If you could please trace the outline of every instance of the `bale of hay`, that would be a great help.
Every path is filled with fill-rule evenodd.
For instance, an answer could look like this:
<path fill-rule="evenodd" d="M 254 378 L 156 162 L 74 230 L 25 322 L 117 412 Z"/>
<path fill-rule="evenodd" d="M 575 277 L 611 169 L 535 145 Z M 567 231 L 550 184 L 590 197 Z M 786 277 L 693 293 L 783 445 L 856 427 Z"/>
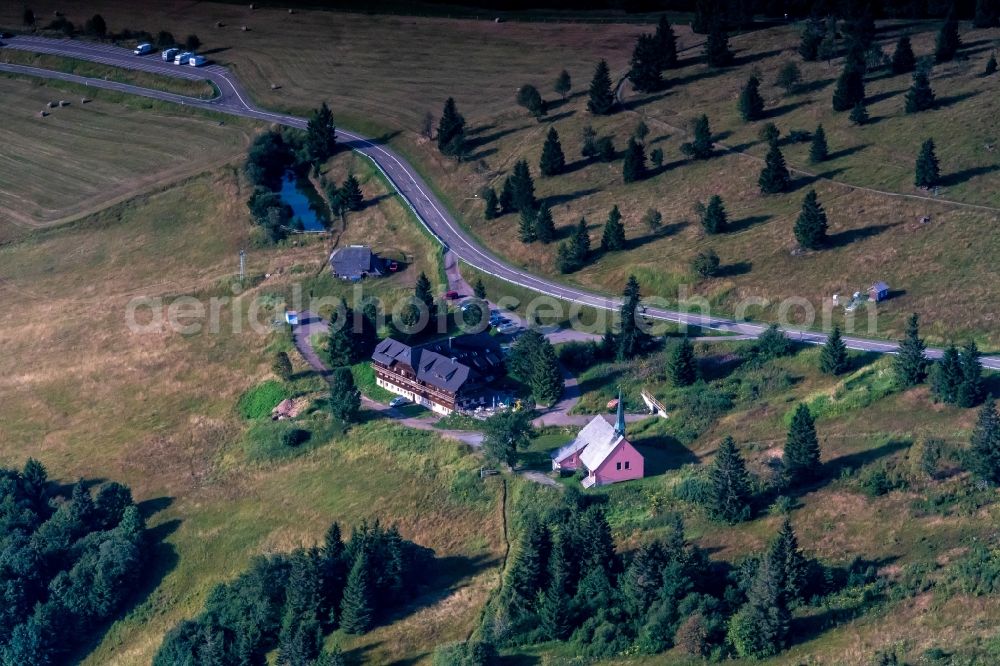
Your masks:
<path fill-rule="evenodd" d="M 255 9 L 255 5 L 254 4 L 250 4 L 249 6 L 250 10 L 254 10 Z"/>
<path fill-rule="evenodd" d="M 288 10 L 288 14 L 290 15 L 294 14 L 294 10 L 290 8 Z"/>
<path fill-rule="evenodd" d="M 60 100 L 59 103 L 59 107 L 65 107 L 70 105 L 69 101 L 65 100 Z"/>
<path fill-rule="evenodd" d="M 49 115 L 47 111 L 43 110 L 41 110 L 38 115 L 43 118 Z"/>
<path fill-rule="evenodd" d="M 224 26 L 223 22 L 219 21 L 216 21 L 215 26 L 217 28 L 221 28 Z"/>
<path fill-rule="evenodd" d="M 56 102 L 53 102 L 51 101 L 47 103 L 47 108 L 53 108 L 56 106 Z"/>
<path fill-rule="evenodd" d="M 270 83 L 270 89 L 272 90 L 276 90 L 280 88 L 281 87 L 277 84 L 272 83 L 271 85 Z"/>
<path fill-rule="evenodd" d="M 90 99 L 85 97 L 81 97 L 80 101 L 82 105 L 83 104 L 89 103 L 91 101 Z"/>
<path fill-rule="evenodd" d="M 244 25 L 242 26 L 241 27 L 241 31 L 245 31 L 243 32 L 249 31 L 249 30 L 248 26 Z"/>

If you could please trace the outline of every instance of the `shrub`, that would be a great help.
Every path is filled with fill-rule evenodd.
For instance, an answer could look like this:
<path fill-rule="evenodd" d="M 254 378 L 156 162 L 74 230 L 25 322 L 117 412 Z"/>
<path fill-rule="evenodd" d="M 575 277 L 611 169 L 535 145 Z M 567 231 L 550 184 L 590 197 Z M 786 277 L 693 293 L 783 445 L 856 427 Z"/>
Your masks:
<path fill-rule="evenodd" d="M 288 389 L 279 382 L 274 380 L 268 380 L 250 389 L 240 397 L 237 407 L 240 414 L 244 419 L 261 419 L 270 416 L 272 410 L 283 400 L 291 396 Z"/>
<path fill-rule="evenodd" d="M 281 440 L 283 446 L 290 447 L 296 447 L 310 439 L 311 435 L 310 431 L 300 428 L 292 428 L 282 433 Z"/>

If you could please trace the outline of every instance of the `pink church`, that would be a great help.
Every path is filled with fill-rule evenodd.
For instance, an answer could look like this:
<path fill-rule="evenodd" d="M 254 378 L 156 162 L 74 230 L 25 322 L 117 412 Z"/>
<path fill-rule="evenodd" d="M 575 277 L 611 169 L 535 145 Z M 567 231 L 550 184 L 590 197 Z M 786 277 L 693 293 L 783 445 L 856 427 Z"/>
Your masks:
<path fill-rule="evenodd" d="M 575 440 L 551 454 L 553 471 L 568 470 L 574 471 L 582 467 L 588 473 L 581 483 L 586 489 L 594 485 L 601 485 L 642 478 L 644 474 L 644 458 L 625 437 L 623 402 L 619 400 L 616 425 L 612 426 L 603 416 L 597 416 L 580 431 Z"/>

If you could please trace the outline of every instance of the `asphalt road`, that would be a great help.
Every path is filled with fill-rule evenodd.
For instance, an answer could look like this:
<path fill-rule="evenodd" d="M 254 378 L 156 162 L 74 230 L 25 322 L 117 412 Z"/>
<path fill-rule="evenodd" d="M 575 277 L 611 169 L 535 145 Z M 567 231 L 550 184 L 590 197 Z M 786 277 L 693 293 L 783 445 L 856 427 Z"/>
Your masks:
<path fill-rule="evenodd" d="M 208 79 L 219 89 L 219 96 L 210 100 L 202 100 L 121 83 L 84 77 L 36 68 L 0 63 L 0 70 L 74 82 L 87 86 L 104 88 L 299 128 L 306 127 L 307 119 L 266 111 L 256 106 L 231 72 L 214 63 L 198 69 L 164 63 L 158 53 L 136 57 L 130 50 L 105 44 L 24 36 L 16 36 L 3 41 L 5 47 L 78 58 L 116 66 L 189 79 Z M 461 227 L 414 169 L 393 151 L 377 142 L 351 132 L 337 129 L 338 140 L 344 145 L 369 157 L 393 185 L 427 229 L 461 260 L 494 277 L 569 302 L 601 309 L 618 310 L 622 299 L 605 296 L 547 279 L 510 265 L 483 248 Z M 644 314 L 653 319 L 690 325 L 747 336 L 757 336 L 765 329 L 765 325 L 649 307 Z M 845 342 L 850 349 L 882 353 L 895 353 L 898 343 L 846 335 Z M 783 331 L 791 338 L 804 343 L 823 344 L 827 334 L 785 327 Z M 983 366 L 1000 371 L 1000 356 L 986 356 L 981 359 Z M 928 349 L 927 356 L 936 359 L 941 353 L 941 349 Z"/>

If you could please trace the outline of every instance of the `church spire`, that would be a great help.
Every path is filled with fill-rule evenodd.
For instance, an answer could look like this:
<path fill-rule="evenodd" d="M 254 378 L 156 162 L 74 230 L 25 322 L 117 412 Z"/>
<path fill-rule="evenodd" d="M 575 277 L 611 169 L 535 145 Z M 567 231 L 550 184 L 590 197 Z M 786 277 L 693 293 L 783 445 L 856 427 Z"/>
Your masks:
<path fill-rule="evenodd" d="M 624 406 L 621 388 L 619 392 L 617 408 L 617 414 L 615 431 L 618 436 L 625 437 L 625 427 Z"/>

